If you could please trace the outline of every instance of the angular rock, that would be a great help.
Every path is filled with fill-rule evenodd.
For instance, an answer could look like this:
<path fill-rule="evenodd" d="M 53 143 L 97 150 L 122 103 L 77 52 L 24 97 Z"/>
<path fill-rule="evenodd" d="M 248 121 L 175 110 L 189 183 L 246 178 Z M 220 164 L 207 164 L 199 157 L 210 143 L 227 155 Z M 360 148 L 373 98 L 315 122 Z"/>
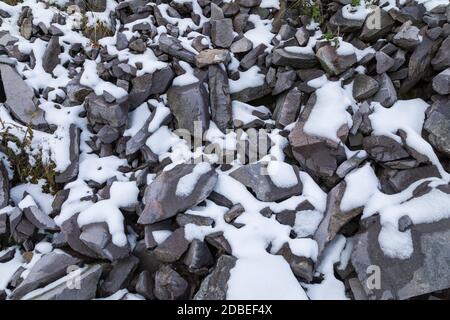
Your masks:
<path fill-rule="evenodd" d="M 230 272 L 234 267 L 237 260 L 234 256 L 223 255 L 218 258 L 215 268 L 213 270 L 202 282 L 199 289 L 195 295 L 193 300 L 225 300 L 227 296 L 228 285 L 228 281 L 230 277 Z"/>
<path fill-rule="evenodd" d="M 294 186 L 286 188 L 280 188 L 273 183 L 269 175 L 264 173 L 266 171 L 267 163 L 258 162 L 253 164 L 249 164 L 242 166 L 230 173 L 230 176 L 240 182 L 255 193 L 257 198 L 262 201 L 268 202 L 284 200 L 292 196 L 301 194 L 302 190 L 302 184 L 299 175 L 298 168 L 294 166 L 292 167 L 298 179 L 298 183 Z"/>
<path fill-rule="evenodd" d="M 36 289 L 44 286 L 66 275 L 68 270 L 67 268 L 78 264 L 81 260 L 66 253 L 60 253 L 52 252 L 45 255 L 40 259 L 36 263 L 30 270 L 28 275 L 16 289 L 11 294 L 9 298 L 15 300 L 20 299 L 28 293 Z"/>
<path fill-rule="evenodd" d="M 233 24 L 232 20 L 228 18 L 223 19 L 210 21 L 211 25 L 211 39 L 214 44 L 218 47 L 223 48 L 229 48 L 233 42 L 234 36 Z"/>
<path fill-rule="evenodd" d="M 194 136 L 194 122 L 198 121 L 204 133 L 209 127 L 209 121 L 210 117 L 209 112 L 208 94 L 202 82 L 197 82 L 183 86 L 172 86 L 167 93 L 168 105 L 170 108 L 177 121 L 177 128 L 188 130 Z"/>
<path fill-rule="evenodd" d="M 242 38 L 234 42 L 233 43 L 230 47 L 230 51 L 233 53 L 242 53 L 249 52 L 251 49 L 252 51 L 253 44 L 251 41 L 244 37 L 242 37 Z"/>
<path fill-rule="evenodd" d="M 119 101 L 112 103 L 108 103 L 103 96 L 98 96 L 94 93 L 90 93 L 86 98 L 85 103 L 85 107 L 87 112 L 87 116 L 89 121 L 92 125 L 99 124 L 105 124 L 118 128 L 126 125 L 128 119 L 128 115 L 129 105 L 127 100 Z"/>
<path fill-rule="evenodd" d="M 81 129 L 76 126 L 75 124 L 71 124 L 69 128 L 69 135 L 70 139 L 69 152 L 70 164 L 62 173 L 58 174 L 55 178 L 55 183 L 66 183 L 75 180 L 78 175 L 79 169 L 80 140 Z"/>
<path fill-rule="evenodd" d="M 9 204 L 9 197 L 10 185 L 9 181 L 8 174 L 5 167 L 4 166 L 2 161 L 0 161 L 0 209 L 4 208 L 5 207 Z"/>
<path fill-rule="evenodd" d="M 180 274 L 168 266 L 164 265 L 155 273 L 155 285 L 154 294 L 157 299 L 162 300 L 173 300 L 186 299 L 188 293 L 189 285 L 185 279 L 180 276 Z"/>
<path fill-rule="evenodd" d="M 375 55 L 377 63 L 376 66 L 377 74 L 382 74 L 386 72 L 391 69 L 394 65 L 395 64 L 395 60 L 383 52 L 379 50 Z"/>
<path fill-rule="evenodd" d="M 377 136 L 373 135 L 364 138 L 363 143 L 363 147 L 367 152 L 375 161 L 380 162 L 388 162 L 408 158 L 409 154 L 406 150 L 400 143 L 393 139 L 389 137 L 385 136 Z"/>
<path fill-rule="evenodd" d="M 374 79 L 364 74 L 357 74 L 354 79 L 353 88 L 353 97 L 357 100 L 361 101 L 367 99 L 372 96 L 378 91 L 379 87 L 379 83 Z"/>
<path fill-rule="evenodd" d="M 112 263 L 112 269 L 103 283 L 102 282 L 101 289 L 102 293 L 106 295 L 111 295 L 121 289 L 126 287 L 131 279 L 131 278 L 139 263 L 139 259 L 132 255 L 130 256 L 116 261 Z"/>
<path fill-rule="evenodd" d="M 205 200 L 214 188 L 217 181 L 217 173 L 212 169 L 199 177 L 195 186 L 190 194 L 184 197 L 176 196 L 177 185 L 180 179 L 185 176 L 192 173 L 196 165 L 192 164 L 181 164 L 176 166 L 172 170 L 165 171 L 158 175 L 152 183 L 146 188 L 144 197 L 146 206 L 139 218 L 138 223 L 143 224 L 150 224 L 167 219 L 174 216 L 177 212 L 182 212 L 192 207 Z"/>
<path fill-rule="evenodd" d="M 150 273 L 146 270 L 142 272 L 138 276 L 135 287 L 137 293 L 140 294 L 146 298 L 146 299 L 153 300 L 155 299 L 154 294 L 153 292 L 154 288 L 153 280 Z"/>
<path fill-rule="evenodd" d="M 230 127 L 232 120 L 232 115 L 231 100 L 227 73 L 219 66 L 211 66 L 208 68 L 209 90 L 209 97 L 211 110 L 211 114 L 212 120 L 217 126 L 221 131 L 225 133 L 226 129 Z"/>
<path fill-rule="evenodd" d="M 420 31 L 416 26 L 412 25 L 411 21 L 409 21 L 402 25 L 402 26 L 398 33 L 396 33 L 392 40 L 393 43 L 401 48 L 405 49 L 406 50 L 412 50 L 421 42 L 419 32 Z"/>
<path fill-rule="evenodd" d="M 377 79 L 377 80 L 379 84 L 379 89 L 376 94 L 372 97 L 373 101 L 374 101 L 378 102 L 385 107 L 391 107 L 397 100 L 397 93 L 392 81 L 389 76 L 386 73 L 380 74 Z"/>
<path fill-rule="evenodd" d="M 299 114 L 301 105 L 301 100 L 302 94 L 296 86 L 281 96 L 277 98 L 275 110 L 273 116 L 277 126 L 283 128 L 289 124 L 295 122 Z"/>
<path fill-rule="evenodd" d="M 57 36 L 52 36 L 49 42 L 42 58 L 42 66 L 46 73 L 52 73 L 54 69 L 60 62 L 59 55 L 61 52 L 61 48 L 59 42 L 59 37 Z"/>
<path fill-rule="evenodd" d="M 11 66 L 4 64 L 0 64 L 0 79 L 1 77 L 0 91 L 4 91 L 5 104 L 16 119 L 26 125 L 30 124 L 34 127 L 38 128 L 45 128 L 47 124 L 44 118 L 44 111 L 36 106 L 34 102 L 33 103 L 34 92 Z"/>
<path fill-rule="evenodd" d="M 340 55 L 335 47 L 329 45 L 325 45 L 318 49 L 316 55 L 317 59 L 318 59 L 322 66 L 329 74 L 334 75 L 338 75 L 342 73 L 354 65 L 357 61 L 355 53 L 348 55 Z"/>
<path fill-rule="evenodd" d="M 214 263 L 214 259 L 206 243 L 195 238 L 191 243 L 187 252 L 182 262 L 192 271 L 203 269 L 211 267 Z"/>
<path fill-rule="evenodd" d="M 438 150 L 448 156 L 450 156 L 450 101 L 444 101 L 437 101 L 434 103 L 429 111 L 428 116 L 426 120 L 424 125 L 424 129 L 428 132 L 428 141 Z"/>
<path fill-rule="evenodd" d="M 274 89 L 273 88 L 272 95 L 277 95 L 289 89 L 293 86 L 294 82 L 296 79 L 296 72 L 293 70 L 287 70 L 289 71 L 282 72 L 278 72 L 277 74 L 277 78 Z"/>
<path fill-rule="evenodd" d="M 431 177 L 436 177 L 441 178 L 439 171 L 434 165 L 426 165 L 428 166 L 423 166 L 415 168 L 400 170 L 390 177 L 389 177 L 388 181 L 391 186 L 395 192 L 400 192 L 404 190 L 408 187 L 413 183 L 419 180 Z"/>
<path fill-rule="evenodd" d="M 222 49 L 207 49 L 199 52 L 199 53 L 196 57 L 196 65 L 198 68 L 202 68 L 213 64 L 227 63 L 230 59 L 230 55 L 228 50 Z"/>
<path fill-rule="evenodd" d="M 390 32 L 395 22 L 391 17 L 388 12 L 380 8 L 378 8 L 369 14 L 364 23 L 362 31 L 359 38 L 363 41 L 368 42 L 376 41 L 377 39 L 382 38 L 388 33 Z"/>
<path fill-rule="evenodd" d="M 181 44 L 180 40 L 176 38 L 169 36 L 166 34 L 162 34 L 159 39 L 159 47 L 162 52 L 166 53 L 171 56 L 187 62 L 193 64 L 195 63 L 195 54 L 190 51 L 186 50 Z"/>
<path fill-rule="evenodd" d="M 442 95 L 446 95 L 450 94 L 450 67 L 449 67 L 434 77 L 432 83 L 433 89 L 437 92 Z"/>
<path fill-rule="evenodd" d="M 283 48 L 273 50 L 272 63 L 277 66 L 289 66 L 295 68 L 302 69 L 306 69 L 314 67 L 317 63 L 317 60 L 315 54 L 310 52 L 298 52 L 291 50 Z"/>
<path fill-rule="evenodd" d="M 312 260 L 308 258 L 303 257 L 293 254 L 290 248 L 288 243 L 285 243 L 277 253 L 277 255 L 283 256 L 290 266 L 293 273 L 303 281 L 308 283 L 313 280 L 313 272 L 314 264 Z"/>
<path fill-rule="evenodd" d="M 181 227 L 176 230 L 154 250 L 155 255 L 161 262 L 168 263 L 174 262 L 178 260 L 187 250 L 189 246 L 189 241 L 185 237 L 184 227 Z"/>
<path fill-rule="evenodd" d="M 48 230 L 53 231 L 58 230 L 58 228 L 53 220 L 48 215 L 41 211 L 38 207 L 34 206 L 29 206 L 31 207 L 24 208 L 23 213 L 24 213 L 26 218 L 37 228 L 41 230 Z"/>
<path fill-rule="evenodd" d="M 450 54 L 449 56 L 450 48 L 450 34 L 441 44 L 439 49 L 434 57 L 431 61 L 431 63 L 434 69 L 439 71 L 444 69 L 450 67 Z"/>

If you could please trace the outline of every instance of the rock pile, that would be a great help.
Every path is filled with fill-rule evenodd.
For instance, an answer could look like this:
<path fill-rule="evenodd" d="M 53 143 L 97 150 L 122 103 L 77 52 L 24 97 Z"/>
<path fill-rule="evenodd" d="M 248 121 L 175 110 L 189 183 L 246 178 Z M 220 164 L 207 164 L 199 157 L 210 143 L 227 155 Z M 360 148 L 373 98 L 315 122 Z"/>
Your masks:
<path fill-rule="evenodd" d="M 395 1 L 297 0 L 183 0 L 159 1 L 137 0 L 31 1 L 0 4 L 0 272 L 0 299 L 240 299 L 244 298 L 311 299 L 448 299 L 450 295 L 450 18 L 449 0 L 408 1 L 396 7 Z M 46 172 L 23 174 L 24 167 L 42 165 Z M 75 275 L 80 282 L 80 289 L 69 286 Z"/>

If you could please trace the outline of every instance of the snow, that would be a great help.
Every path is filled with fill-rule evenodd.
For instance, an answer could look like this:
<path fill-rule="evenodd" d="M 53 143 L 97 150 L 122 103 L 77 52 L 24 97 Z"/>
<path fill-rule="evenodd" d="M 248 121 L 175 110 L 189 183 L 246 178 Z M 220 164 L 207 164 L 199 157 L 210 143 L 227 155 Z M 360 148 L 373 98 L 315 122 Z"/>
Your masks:
<path fill-rule="evenodd" d="M 298 178 L 292 166 L 284 162 L 280 161 L 270 161 L 267 167 L 267 172 L 271 180 L 277 187 L 282 188 L 288 188 L 296 186 L 298 183 Z"/>
<path fill-rule="evenodd" d="M 35 250 L 42 254 L 46 254 L 50 253 L 53 249 L 53 247 L 51 243 L 45 241 L 41 241 L 35 245 Z"/>
<path fill-rule="evenodd" d="M 304 126 L 304 130 L 307 134 L 329 139 L 336 142 L 340 141 L 337 135 L 338 130 L 344 125 L 348 125 L 349 129 L 352 125 L 352 120 L 351 115 L 347 112 L 347 108 L 352 105 L 352 102 L 341 85 L 340 81 L 328 81 L 320 88 L 316 92 L 317 99 L 310 115 Z"/>
<path fill-rule="evenodd" d="M 340 209 L 344 212 L 350 211 L 356 208 L 364 206 L 371 197 L 378 189 L 379 184 L 378 179 L 369 163 L 367 163 L 362 167 L 353 171 L 346 175 L 345 180 L 346 184 L 346 188 L 340 205 Z"/>
<path fill-rule="evenodd" d="M 257 106 L 257 107 L 235 100 L 233 101 L 232 102 L 232 109 L 233 119 L 240 120 L 244 125 L 249 123 L 260 118 L 256 116 L 252 113 L 256 111 L 264 113 L 269 113 L 270 111 L 267 107 L 263 106 Z"/>
<path fill-rule="evenodd" d="M 180 178 L 177 184 L 176 189 L 176 195 L 180 197 L 186 197 L 190 195 L 193 191 L 198 182 L 202 175 L 208 173 L 211 169 L 210 163 L 203 162 L 198 164 L 194 167 L 192 172 Z"/>
<path fill-rule="evenodd" d="M 234 93 L 239 92 L 247 88 L 251 88 L 260 86 L 264 84 L 265 78 L 264 74 L 260 73 L 260 69 L 258 66 L 254 66 L 249 69 L 245 71 L 239 72 L 241 77 L 237 80 L 229 80 L 230 93 Z"/>
<path fill-rule="evenodd" d="M 167 230 L 157 230 L 159 231 L 154 231 L 153 230 L 152 235 L 154 239 L 158 245 L 165 241 L 172 233 L 171 231 Z"/>
<path fill-rule="evenodd" d="M 18 249 L 14 247 L 1 251 L 0 252 L 0 256 L 1 256 L 11 250 L 15 250 L 15 254 L 13 259 L 5 263 L 0 263 L 0 290 L 5 290 L 11 278 L 18 269 L 22 265 L 24 261 L 20 253 L 19 249 Z"/>
<path fill-rule="evenodd" d="M 360 1 L 360 5 L 356 7 L 355 7 L 350 4 L 345 5 L 342 9 L 342 15 L 345 19 L 356 20 L 365 20 L 368 15 L 373 12 L 373 8 L 367 7 L 366 2 L 365 0 L 362 1 Z"/>
<path fill-rule="evenodd" d="M 18 206 L 21 210 L 25 210 L 23 209 L 27 208 L 34 206 L 37 206 L 35 202 L 31 196 L 29 195 L 28 195 L 25 197 L 19 202 Z"/>
<path fill-rule="evenodd" d="M 262 44 L 266 45 L 267 49 L 265 50 L 270 50 L 272 47 L 271 42 L 275 34 L 271 33 L 272 26 L 271 21 L 267 19 L 263 19 L 258 15 L 254 14 L 250 14 L 248 18 L 248 22 L 253 24 L 254 28 L 251 29 L 244 33 L 244 37 L 245 37 L 253 43 L 253 48 L 255 48 L 259 45 Z"/>
<path fill-rule="evenodd" d="M 133 136 L 137 134 L 137 133 L 142 127 L 148 118 L 149 116 L 150 118 L 151 113 L 148 107 L 147 103 L 143 103 L 134 110 L 130 112 L 129 111 L 128 122 L 128 126 L 123 135 L 126 136 Z"/>
<path fill-rule="evenodd" d="M 176 77 L 173 81 L 172 85 L 175 86 L 186 86 L 191 84 L 199 82 L 198 78 L 195 77 L 193 73 L 194 71 L 192 67 L 186 62 L 182 61 L 179 61 L 180 66 L 184 69 L 185 73 L 181 75 Z"/>

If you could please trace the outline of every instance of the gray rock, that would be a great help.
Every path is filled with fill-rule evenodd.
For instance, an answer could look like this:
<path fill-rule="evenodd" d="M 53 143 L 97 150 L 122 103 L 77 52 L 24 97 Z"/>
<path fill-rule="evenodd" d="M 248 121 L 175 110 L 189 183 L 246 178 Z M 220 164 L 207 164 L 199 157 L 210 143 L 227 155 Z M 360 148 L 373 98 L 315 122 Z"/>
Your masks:
<path fill-rule="evenodd" d="M 116 47 L 118 51 L 123 50 L 127 48 L 128 48 L 129 43 L 127 38 L 125 34 L 121 32 L 117 32 L 116 39 Z"/>
<path fill-rule="evenodd" d="M 249 164 L 242 166 L 230 173 L 230 176 L 240 182 L 247 187 L 251 189 L 259 200 L 267 202 L 278 201 L 286 199 L 292 196 L 301 194 L 302 190 L 302 184 L 299 175 L 298 167 L 293 166 L 293 170 L 297 176 L 298 182 L 295 186 L 285 188 L 281 188 L 275 185 L 266 171 L 267 163 L 258 162 L 253 164 Z"/>
<path fill-rule="evenodd" d="M 79 288 L 75 287 L 69 287 L 66 282 L 60 284 L 55 287 L 49 287 L 49 289 L 35 294 L 31 293 L 23 300 L 89 300 L 96 297 L 97 285 L 100 279 L 103 268 L 100 264 L 89 265 L 86 269 L 83 269 L 76 281 L 79 283 Z"/>
<path fill-rule="evenodd" d="M 75 104 L 79 104 L 83 103 L 85 99 L 92 91 L 92 89 L 84 86 L 80 84 L 80 80 L 81 74 L 78 75 L 68 83 L 66 87 L 67 97 L 69 98 L 69 102 L 75 105 Z"/>
<path fill-rule="evenodd" d="M 154 294 L 157 299 L 162 300 L 174 300 L 185 299 L 188 293 L 189 285 L 185 279 L 181 277 L 179 273 L 175 271 L 167 265 L 163 265 L 155 274 L 155 285 Z"/>
<path fill-rule="evenodd" d="M 131 256 L 112 262 L 112 269 L 104 281 L 101 286 L 101 290 L 104 295 L 111 295 L 121 289 L 127 286 L 131 280 L 131 278 L 139 263 L 139 259 L 131 255 Z"/>
<path fill-rule="evenodd" d="M 231 223 L 232 222 L 239 216 L 244 212 L 245 212 L 245 208 L 239 203 L 234 205 L 223 215 L 224 219 L 227 223 Z"/>
<path fill-rule="evenodd" d="M 342 9 L 340 9 L 331 17 L 329 22 L 331 27 L 335 30 L 339 30 L 341 32 L 353 32 L 357 31 L 362 28 L 364 23 L 365 19 L 348 19 L 343 16 Z"/>
<path fill-rule="evenodd" d="M 432 83 L 433 89 L 437 92 L 442 95 L 445 95 L 450 94 L 450 67 L 449 67 L 434 77 Z"/>
<path fill-rule="evenodd" d="M 0 75 L 6 100 L 4 102 L 14 117 L 19 121 L 26 125 L 30 124 L 34 127 L 38 128 L 43 128 L 47 126 L 47 124 L 44 118 L 44 114 L 43 110 L 37 107 L 33 101 L 34 94 L 33 89 L 29 87 L 26 83 L 11 66 L 4 64 L 0 64 Z"/>
<path fill-rule="evenodd" d="M 346 181 L 342 181 L 334 187 L 329 193 L 327 197 L 327 204 L 325 214 L 314 235 L 314 239 L 317 242 L 319 250 L 319 257 L 327 244 L 334 239 L 343 226 L 355 217 L 362 213 L 362 208 L 358 208 L 345 212 L 341 210 L 340 205 L 346 189 Z"/>
<path fill-rule="evenodd" d="M 307 45 L 310 37 L 310 34 L 306 27 L 302 27 L 298 29 L 295 34 L 295 37 L 298 43 L 301 47 L 303 47 Z"/>
<path fill-rule="evenodd" d="M 61 52 L 61 48 L 59 42 L 59 37 L 55 36 L 52 36 L 47 46 L 43 56 L 42 59 L 42 65 L 44 70 L 48 73 L 52 73 L 54 69 L 60 62 L 59 55 Z"/>
<path fill-rule="evenodd" d="M 187 266 L 190 271 L 194 272 L 197 270 L 208 268 L 214 265 L 214 259 L 206 243 L 195 238 L 191 243 L 187 252 L 182 262 Z"/>
<path fill-rule="evenodd" d="M 272 95 L 277 95 L 291 88 L 293 85 L 296 79 L 296 74 L 295 70 L 287 70 L 289 71 L 282 72 L 278 72 L 276 76 L 277 78 L 274 89 L 273 88 Z"/>
<path fill-rule="evenodd" d="M 271 93 L 271 89 L 265 81 L 263 84 L 259 85 L 260 86 L 246 88 L 242 90 L 237 92 L 233 92 L 231 95 L 231 99 L 233 100 L 237 100 L 243 102 L 247 102 L 255 100 L 263 97 Z"/>
<path fill-rule="evenodd" d="M 212 120 L 223 133 L 226 129 L 230 127 L 232 120 L 232 116 L 231 99 L 229 89 L 228 76 L 226 72 L 219 66 L 211 66 L 208 68 L 209 90 L 209 96 L 211 111 L 211 116 Z"/>
<path fill-rule="evenodd" d="M 144 146 L 147 139 L 151 134 L 148 129 L 149 125 L 153 118 L 155 114 L 155 112 L 153 112 L 145 122 L 141 129 L 127 141 L 125 154 L 127 155 L 131 155 L 136 153 L 137 152 Z"/>
<path fill-rule="evenodd" d="M 376 94 L 372 97 L 373 101 L 379 102 L 379 103 L 385 107 L 391 107 L 397 100 L 397 93 L 392 81 L 389 76 L 385 73 L 378 76 L 377 80 L 379 84 L 379 89 Z"/>
<path fill-rule="evenodd" d="M 370 135 L 372 136 L 365 137 L 363 141 L 363 147 L 367 152 L 375 161 L 380 162 L 388 162 L 398 160 L 409 157 L 409 155 L 405 148 L 398 142 L 390 137 L 384 136 L 380 136 Z"/>
<path fill-rule="evenodd" d="M 273 116 L 277 126 L 282 128 L 296 121 L 300 111 L 302 93 L 298 89 L 296 86 L 286 93 L 277 98 L 275 110 Z"/>
<path fill-rule="evenodd" d="M 155 299 L 153 291 L 154 291 L 154 286 L 152 277 L 150 273 L 146 270 L 143 270 L 139 275 L 136 282 L 135 289 L 138 294 L 140 294 L 146 298 L 146 299 L 153 300 Z"/>
<path fill-rule="evenodd" d="M 195 295 L 193 300 L 225 300 L 227 296 L 228 285 L 228 281 L 230 277 L 230 272 L 234 267 L 237 260 L 234 256 L 223 255 L 218 258 L 215 268 L 213 270 L 202 282 L 199 289 Z"/>
<path fill-rule="evenodd" d="M 357 62 L 356 54 L 346 55 L 339 55 L 335 47 L 329 45 L 325 45 L 318 49 L 316 55 L 317 58 L 326 72 L 332 75 L 338 75 L 344 72 L 351 67 Z"/>
<path fill-rule="evenodd" d="M 81 232 L 77 222 L 78 214 L 76 214 L 64 222 L 61 226 L 61 232 L 64 236 L 64 239 L 68 246 L 75 251 L 85 256 L 93 258 L 102 258 L 89 248 L 84 242 L 80 240 Z"/>
<path fill-rule="evenodd" d="M 247 70 L 257 64 L 258 58 L 264 53 L 267 48 L 267 46 L 263 44 L 260 44 L 245 55 L 241 60 L 239 65 L 243 70 Z"/>
<path fill-rule="evenodd" d="M 259 6 L 261 4 L 261 0 L 238 0 L 237 2 L 239 5 L 247 8 Z"/>
<path fill-rule="evenodd" d="M 433 165 L 428 165 L 420 167 L 402 170 L 397 171 L 396 173 L 389 177 L 388 182 L 395 192 L 400 192 L 404 190 L 408 187 L 413 183 L 424 178 L 435 177 L 441 178 L 438 169 Z"/>
<path fill-rule="evenodd" d="M 378 237 L 381 228 L 378 216 L 370 221 L 366 231 L 357 235 L 354 244 L 351 260 L 360 281 L 369 299 L 398 299 L 402 300 L 445 289 L 450 287 L 450 266 L 447 262 L 450 258 L 450 249 L 447 244 L 450 239 L 450 219 L 445 219 L 434 223 L 414 225 L 410 228 L 414 250 L 411 257 L 407 259 L 398 259 L 387 257 L 379 246 Z M 368 278 L 373 274 L 367 271 L 370 265 L 379 266 L 380 288 L 367 285 L 372 283 Z"/>
<path fill-rule="evenodd" d="M 199 52 L 199 53 L 196 57 L 196 65 L 198 68 L 202 68 L 213 64 L 227 63 L 230 59 L 230 55 L 228 50 L 224 49 L 207 49 Z"/>
<path fill-rule="evenodd" d="M 185 197 L 176 196 L 176 190 L 178 181 L 186 175 L 191 173 L 196 165 L 193 164 L 182 164 L 175 166 L 173 169 L 160 173 L 151 184 L 147 186 L 144 197 L 146 206 L 139 218 L 138 223 L 143 224 L 150 224 L 167 219 L 196 205 L 206 199 L 213 189 L 217 181 L 217 173 L 212 169 L 208 172 L 200 176 L 191 194 Z"/>
<path fill-rule="evenodd" d="M 92 125 L 99 124 L 106 124 L 118 128 L 126 125 L 128 119 L 128 115 L 129 105 L 127 100 L 117 101 L 113 103 L 109 103 L 105 100 L 103 96 L 98 96 L 94 93 L 90 93 L 86 98 L 85 102 L 85 106 L 87 113 L 87 117 L 89 121 Z"/>
<path fill-rule="evenodd" d="M 386 72 L 391 69 L 394 65 L 395 64 L 395 60 L 383 52 L 379 50 L 375 55 L 377 63 L 376 66 L 377 74 L 382 74 Z"/>
<path fill-rule="evenodd" d="M 312 53 L 300 53 L 292 52 L 282 48 L 280 48 L 273 51 L 272 59 L 272 63 L 277 66 L 289 66 L 295 68 L 302 69 L 306 69 L 311 68 L 315 66 L 317 62 L 316 56 Z"/>
<path fill-rule="evenodd" d="M 177 121 L 177 128 L 188 130 L 191 134 L 194 134 L 194 122 L 198 120 L 204 133 L 209 127 L 209 118 L 210 120 L 209 109 L 208 94 L 202 82 L 198 82 L 183 86 L 172 86 L 167 93 L 168 105 Z"/>
<path fill-rule="evenodd" d="M 4 166 L 2 161 L 0 161 L 0 209 L 4 208 L 5 207 L 9 204 L 9 194 L 10 186 L 9 181 L 8 174 L 5 167 Z"/>
<path fill-rule="evenodd" d="M 144 53 L 146 50 L 147 49 L 146 44 L 141 38 L 139 38 L 129 43 L 129 48 L 139 54 L 140 53 Z"/>
<path fill-rule="evenodd" d="M 30 39 L 32 35 L 33 28 L 32 17 L 27 17 L 23 19 L 21 24 L 20 27 L 20 33 L 25 39 L 30 40 Z"/>
<path fill-rule="evenodd" d="M 434 103 L 429 111 L 428 116 L 426 120 L 424 125 L 424 129 L 428 132 L 428 141 L 438 150 L 448 156 L 450 156 L 450 103 L 447 99 L 447 101 L 437 101 Z"/>
<path fill-rule="evenodd" d="M 288 243 L 285 243 L 276 254 L 284 257 L 284 258 L 289 264 L 294 275 L 301 279 L 303 281 L 308 283 L 313 280 L 313 272 L 314 264 L 312 260 L 308 258 L 303 257 L 293 254 L 290 248 Z"/>
<path fill-rule="evenodd" d="M 44 286 L 66 275 L 68 270 L 67 268 L 78 264 L 81 260 L 66 253 L 60 253 L 52 252 L 40 258 L 30 270 L 28 275 L 16 289 L 11 294 L 9 298 L 13 300 L 18 300 L 30 292 L 36 289 Z"/>
<path fill-rule="evenodd" d="M 58 230 L 58 228 L 52 218 L 51 218 L 37 207 L 35 206 L 29 206 L 31 207 L 24 208 L 23 212 L 26 218 L 37 228 L 41 230 L 48 230 L 53 231 Z"/>
<path fill-rule="evenodd" d="M 201 216 L 197 215 L 180 213 L 176 217 L 176 221 L 179 226 L 182 227 L 192 223 L 193 224 L 200 226 L 212 226 L 214 223 L 214 219 L 213 219 L 209 217 Z"/>
<path fill-rule="evenodd" d="M 130 107 L 133 108 L 137 107 L 149 99 L 152 94 L 161 94 L 167 91 L 175 75 L 171 67 L 168 66 L 162 69 L 157 70 L 152 74 L 145 74 L 141 76 L 136 77 L 131 80 L 132 88 L 129 95 L 129 99 Z"/>
<path fill-rule="evenodd" d="M 111 236 L 107 226 L 105 223 L 95 223 L 83 227 L 79 238 L 83 243 L 100 257 L 113 261 L 123 258 L 129 255 L 130 251 L 130 247 L 128 244 L 124 247 L 120 247 L 113 244 Z"/>
<path fill-rule="evenodd" d="M 185 237 L 184 226 L 176 230 L 154 250 L 155 255 L 161 262 L 168 263 L 174 262 L 178 260 L 187 250 L 189 246 L 189 241 Z"/>
<path fill-rule="evenodd" d="M 112 127 L 108 125 L 105 125 L 99 130 L 97 134 L 97 138 L 103 143 L 108 144 L 112 143 L 118 139 L 120 134 L 119 130 L 116 128 Z"/>
<path fill-rule="evenodd" d="M 367 42 L 372 42 L 384 37 L 388 33 L 390 32 L 395 22 L 391 17 L 389 13 L 384 10 L 378 8 L 366 18 L 365 23 L 364 21 L 363 29 L 360 35 L 360 40 Z"/>
<path fill-rule="evenodd" d="M 364 74 L 357 74 L 354 79 L 353 88 L 353 97 L 357 100 L 361 101 L 369 98 L 375 94 L 378 91 L 379 87 L 379 83 L 374 79 Z"/>
<path fill-rule="evenodd" d="M 193 64 L 195 63 L 195 54 L 187 50 L 182 46 L 180 41 L 176 38 L 169 36 L 166 34 L 162 34 L 159 39 L 159 47 L 162 52 L 166 53 L 171 56 L 187 62 Z"/>
<path fill-rule="evenodd" d="M 211 1 L 211 5 L 210 10 L 211 10 L 210 19 L 213 20 L 219 20 L 224 18 L 224 14 L 222 10 L 219 6 L 212 2 Z"/>
<path fill-rule="evenodd" d="M 242 38 L 232 43 L 232 44 L 230 47 L 230 51 L 233 53 L 242 53 L 249 52 L 251 49 L 252 51 L 253 44 L 251 41 L 244 37 L 242 37 Z"/>
<path fill-rule="evenodd" d="M 420 42 L 419 28 L 413 25 L 412 25 L 411 21 L 407 21 L 409 22 L 404 23 L 398 32 L 393 36 L 392 42 L 399 47 L 407 50 L 411 50 L 415 48 Z"/>
<path fill-rule="evenodd" d="M 79 169 L 80 140 L 81 130 L 75 124 L 71 124 L 69 130 L 70 143 L 69 148 L 69 152 L 70 164 L 62 173 L 58 174 L 55 178 L 55 183 L 66 183 L 76 179 L 78 175 Z"/>
<path fill-rule="evenodd" d="M 214 20 L 210 21 L 211 25 L 211 39 L 214 45 L 221 48 L 229 48 L 233 42 L 234 36 L 233 23 L 231 19 L 225 18 L 226 19 Z"/>
<path fill-rule="evenodd" d="M 0 213 L 0 236 L 2 236 L 6 234 L 8 229 L 7 228 L 8 215 L 6 213 L 2 213 L 1 215 Z"/>
<path fill-rule="evenodd" d="M 434 69 L 439 71 L 444 69 L 450 67 L 450 57 L 449 53 L 450 49 L 450 34 L 442 43 L 439 49 L 434 57 L 431 61 L 431 63 Z"/>

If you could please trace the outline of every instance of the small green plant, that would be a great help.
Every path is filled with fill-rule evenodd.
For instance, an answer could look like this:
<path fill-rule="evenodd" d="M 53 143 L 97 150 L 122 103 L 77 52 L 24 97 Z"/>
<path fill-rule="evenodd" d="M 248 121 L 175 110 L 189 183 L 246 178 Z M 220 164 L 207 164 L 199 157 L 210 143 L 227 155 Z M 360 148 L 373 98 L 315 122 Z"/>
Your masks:
<path fill-rule="evenodd" d="M 332 42 L 332 43 L 335 48 L 339 48 L 340 44 L 340 40 L 338 36 L 334 35 L 331 31 L 328 31 L 322 35 L 320 39 L 320 40 L 324 40 L 327 41 Z"/>
<path fill-rule="evenodd" d="M 324 20 L 322 9 L 321 1 L 303 0 L 298 0 L 294 1 L 293 6 L 299 8 L 300 12 L 305 15 L 309 17 L 312 20 L 318 23 L 323 24 Z"/>
<path fill-rule="evenodd" d="M 4 130 L 0 132 L 0 148 L 6 155 L 11 167 L 14 170 L 13 183 L 29 183 L 37 184 L 42 179 L 44 180 L 43 191 L 47 193 L 55 194 L 59 189 L 55 181 L 55 178 L 57 174 L 55 170 L 56 166 L 54 162 L 44 163 L 41 150 L 32 153 L 31 144 L 33 137 L 33 130 L 29 125 L 25 132 L 23 140 L 9 132 L 10 127 L 3 126 Z"/>
<path fill-rule="evenodd" d="M 361 5 L 361 0 L 352 0 L 351 5 L 353 7 L 357 7 Z"/>

